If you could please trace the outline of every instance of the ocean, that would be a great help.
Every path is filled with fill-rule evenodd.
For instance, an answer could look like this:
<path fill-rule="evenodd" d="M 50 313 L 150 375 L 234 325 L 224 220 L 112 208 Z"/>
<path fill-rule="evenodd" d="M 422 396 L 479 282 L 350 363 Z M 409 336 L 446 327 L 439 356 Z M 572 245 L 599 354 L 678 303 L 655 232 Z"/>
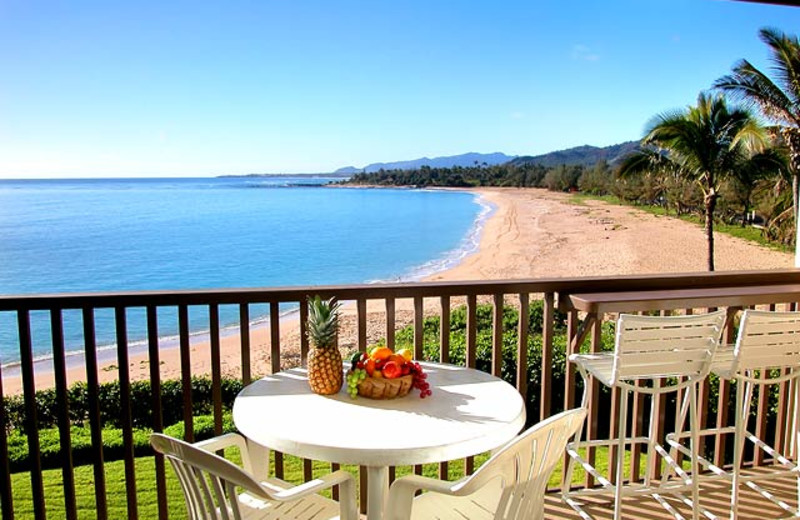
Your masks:
<path fill-rule="evenodd" d="M 332 178 L 304 176 L 292 177 L 260 177 L 169 179 L 0 180 L 0 294 L 23 294 L 262 287 L 416 280 L 454 265 L 477 248 L 481 227 L 492 208 L 473 193 L 433 190 L 341 188 L 321 187 Z M 0 312 L 0 361 L 3 365 L 19 361 L 15 315 Z M 46 314 L 34 312 L 31 317 L 35 356 L 44 356 L 51 352 L 49 322 Z M 65 311 L 65 339 L 67 351 L 83 349 L 78 311 Z M 98 345 L 113 343 L 113 312 L 97 312 Z M 145 338 L 144 320 L 131 316 L 128 340 L 133 344 Z M 196 334 L 208 323 L 206 315 L 191 314 L 190 325 Z M 235 324 L 237 318 L 232 309 L 221 310 L 222 327 Z M 168 327 L 176 321 L 162 315 L 165 335 L 178 333 Z M 263 319 L 266 309 L 254 310 L 253 320 Z"/>

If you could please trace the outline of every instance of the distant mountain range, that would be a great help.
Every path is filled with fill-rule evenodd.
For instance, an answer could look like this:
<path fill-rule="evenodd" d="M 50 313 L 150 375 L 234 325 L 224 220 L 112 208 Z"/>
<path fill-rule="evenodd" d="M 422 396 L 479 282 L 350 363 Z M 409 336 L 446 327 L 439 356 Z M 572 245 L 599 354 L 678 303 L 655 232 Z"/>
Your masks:
<path fill-rule="evenodd" d="M 587 145 L 552 152 L 536 156 L 520 156 L 513 159 L 511 164 L 539 164 L 546 167 L 554 167 L 562 164 L 590 166 L 595 164 L 600 160 L 606 160 L 611 166 L 617 163 L 625 156 L 639 148 L 639 141 L 630 141 L 605 147 L 598 147 Z"/>
<path fill-rule="evenodd" d="M 337 175 L 346 175 L 364 172 L 369 173 L 376 172 L 380 170 L 416 170 L 424 166 L 435 168 L 447 168 L 457 166 L 468 167 L 477 164 L 495 165 L 510 162 L 514 164 L 539 164 L 546 167 L 554 167 L 562 164 L 592 166 L 600 160 L 606 160 L 609 164 L 614 165 L 625 156 L 639 147 L 639 141 L 630 141 L 605 147 L 585 145 L 534 156 L 511 156 L 501 153 L 482 154 L 478 153 L 467 153 L 459 155 L 431 158 L 425 157 L 413 160 L 382 163 L 373 163 L 361 168 L 350 166 L 338 169 L 333 173 Z"/>
<path fill-rule="evenodd" d="M 511 156 L 501 153 L 492 153 L 488 154 L 474 153 L 466 153 L 460 155 L 430 158 L 425 157 L 413 160 L 382 163 L 373 163 L 361 168 L 350 166 L 338 169 L 333 173 L 338 174 L 352 174 L 364 172 L 369 173 L 376 172 L 382 169 L 387 170 L 416 170 L 424 166 L 428 166 L 434 168 L 446 168 L 458 166 L 466 167 L 485 163 L 489 165 L 503 164 L 516 158 L 516 156 Z"/>

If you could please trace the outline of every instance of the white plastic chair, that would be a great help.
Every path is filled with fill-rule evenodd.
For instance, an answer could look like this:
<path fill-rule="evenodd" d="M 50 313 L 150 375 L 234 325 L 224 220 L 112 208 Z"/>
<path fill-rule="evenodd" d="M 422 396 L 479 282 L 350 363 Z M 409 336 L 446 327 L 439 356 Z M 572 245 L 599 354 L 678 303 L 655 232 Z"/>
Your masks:
<path fill-rule="evenodd" d="M 725 323 L 726 311 L 717 311 L 709 314 L 682 316 L 644 316 L 621 314 L 617 322 L 614 351 L 591 354 L 572 354 L 570 359 L 580 371 L 584 382 L 583 407 L 587 407 L 590 375 L 609 388 L 619 388 L 620 402 L 618 414 L 618 439 L 581 441 L 580 434 L 567 448 L 569 459 L 563 491 L 565 501 L 583 517 L 588 516 L 582 508 L 581 497 L 613 494 L 614 503 L 614 519 L 621 518 L 623 496 L 652 496 L 675 515 L 674 509 L 662 498 L 662 494 L 675 494 L 688 503 L 681 491 L 692 490 L 691 502 L 694 520 L 698 518 L 699 490 L 697 481 L 698 463 L 697 384 L 707 376 Z M 691 466 L 691 477 L 681 470 L 677 470 L 683 480 L 676 482 L 663 481 L 655 486 L 651 480 L 657 454 L 670 461 L 670 456 L 659 443 L 656 437 L 656 406 L 650 406 L 650 428 L 647 436 L 627 437 L 628 396 L 632 391 L 651 395 L 653 399 L 660 394 L 678 391 L 687 387 L 687 397 L 690 408 Z M 602 475 L 579 454 L 582 447 L 617 446 L 616 486 Z M 626 446 L 637 443 L 647 445 L 645 483 L 624 485 L 624 459 Z M 569 484 L 575 461 L 597 480 L 601 487 L 571 491 Z M 651 386 L 635 386 L 635 380 L 652 382 Z"/>
<path fill-rule="evenodd" d="M 798 497 L 800 501 L 800 469 L 796 463 L 767 444 L 752 433 L 746 430 L 754 387 L 774 384 L 792 381 L 794 409 L 797 414 L 800 368 L 800 312 L 783 312 L 746 310 L 742 317 L 736 342 L 732 349 L 722 348 L 712 364 L 712 371 L 722 379 L 736 381 L 735 426 L 702 430 L 700 436 L 734 433 L 734 459 L 732 471 L 726 471 L 704 458 L 699 459 L 704 468 L 710 472 L 710 478 L 723 478 L 732 481 L 730 518 L 737 518 L 739 511 L 739 495 L 741 484 L 746 485 L 786 511 L 793 516 L 800 516 L 800 510 L 782 500 L 755 482 L 792 475 L 797 478 Z M 744 445 L 747 440 L 753 443 L 754 449 L 760 449 L 777 462 L 767 474 L 741 475 L 741 468 Z M 786 445 L 797 455 L 800 451 L 800 438 L 797 433 L 797 424 L 788 420 L 790 427 Z M 671 435 L 666 439 L 675 448 L 685 453 L 685 448 L 678 440 L 685 435 Z M 769 370 L 789 369 L 787 373 L 779 372 L 778 377 L 770 377 Z M 760 372 L 760 377 L 756 377 L 756 371 Z"/>
<path fill-rule="evenodd" d="M 390 488 L 387 509 L 387 520 L 431 519 L 510 520 L 534 520 L 543 518 L 544 495 L 549 477 L 562 457 L 567 441 L 577 432 L 584 420 L 587 413 L 582 408 L 563 412 L 537 424 L 524 432 L 499 450 L 473 474 L 454 482 L 443 481 L 416 475 L 405 476 L 395 481 Z M 429 491 L 415 498 L 415 493 L 419 490 Z"/>
<path fill-rule="evenodd" d="M 250 455 L 246 439 L 239 434 L 227 434 L 205 441 L 192 444 L 154 432 L 150 438 L 151 445 L 171 463 L 178 477 L 183 490 L 190 520 L 268 519 L 325 520 L 337 519 L 346 520 L 358 520 L 355 498 L 356 494 L 354 479 L 349 473 L 340 470 L 297 486 L 292 485 L 279 479 L 266 479 L 260 482 L 253 475 Z M 230 447 L 237 447 L 241 454 L 243 469 L 212 452 Z M 334 501 L 316 494 L 321 490 L 339 484 L 341 502 Z"/>

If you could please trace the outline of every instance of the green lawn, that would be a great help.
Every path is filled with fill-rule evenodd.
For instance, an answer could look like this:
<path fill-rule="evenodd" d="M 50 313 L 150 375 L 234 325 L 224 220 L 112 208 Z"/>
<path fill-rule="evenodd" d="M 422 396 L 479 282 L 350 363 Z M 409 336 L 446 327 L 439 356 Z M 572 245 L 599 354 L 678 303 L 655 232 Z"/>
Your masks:
<path fill-rule="evenodd" d="M 155 467 L 154 458 L 149 456 L 136 458 L 136 477 L 139 519 L 157 518 Z M 106 486 L 109 518 L 127 518 L 127 510 L 123 460 L 105 463 Z M 92 466 L 78 466 L 75 471 L 78 516 L 82 519 L 96 519 L 93 470 Z M 47 518 L 55 519 L 65 518 L 61 469 L 44 470 Z M 12 474 L 15 518 L 22 519 L 33 518 L 29 472 Z M 171 468 L 167 464 L 167 487 L 170 519 L 186 519 L 186 514 L 181 490 Z M 297 483 L 302 482 L 302 460 L 287 455 L 284 462 L 285 480 Z M 454 480 L 463 476 L 463 461 L 452 461 L 449 465 L 449 479 Z M 597 456 L 597 467 L 604 475 L 607 468 L 607 451 L 600 449 Z M 426 464 L 423 471 L 426 476 L 438 478 L 438 464 Z M 320 462 L 314 462 L 314 474 L 323 474 L 330 471 L 330 465 Z M 551 487 L 558 487 L 560 480 L 560 466 L 551 479 Z M 577 483 L 582 482 L 584 475 L 582 469 L 576 469 L 573 481 Z M 411 467 L 398 467 L 397 476 L 409 474 Z M 476 468 L 487 459 L 488 454 L 476 457 Z M 345 469 L 357 476 L 357 467 L 346 466 Z M 227 454 L 230 459 L 235 461 L 239 458 L 235 452 Z"/>

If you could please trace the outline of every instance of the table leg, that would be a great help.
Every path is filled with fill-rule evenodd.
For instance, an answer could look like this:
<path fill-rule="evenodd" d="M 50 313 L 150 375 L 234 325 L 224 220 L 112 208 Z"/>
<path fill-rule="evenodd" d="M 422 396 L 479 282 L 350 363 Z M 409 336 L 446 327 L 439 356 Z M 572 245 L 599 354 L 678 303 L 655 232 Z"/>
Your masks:
<path fill-rule="evenodd" d="M 388 478 L 388 466 L 367 466 L 368 491 L 367 502 L 367 520 L 383 520 L 385 505 L 389 483 Z"/>

